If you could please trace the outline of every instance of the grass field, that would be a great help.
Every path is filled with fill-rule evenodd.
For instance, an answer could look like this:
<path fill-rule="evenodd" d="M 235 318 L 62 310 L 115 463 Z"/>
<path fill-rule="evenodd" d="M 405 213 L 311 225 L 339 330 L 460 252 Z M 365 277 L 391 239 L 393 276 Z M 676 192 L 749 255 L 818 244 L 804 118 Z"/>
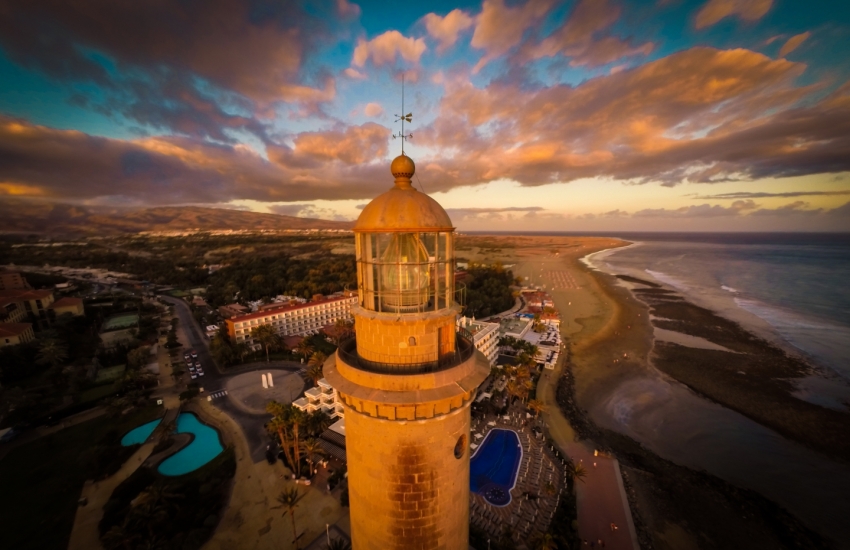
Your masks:
<path fill-rule="evenodd" d="M 100 417 L 41 438 L 13 450 L 0 462 L 0 518 L 0 530 L 3 534 L 2 548 L 26 550 L 67 548 L 79 497 L 85 480 L 84 465 L 87 450 L 94 447 L 112 430 L 122 434 L 132 428 L 157 417 L 163 410 L 158 407 L 150 407 L 119 418 Z"/>

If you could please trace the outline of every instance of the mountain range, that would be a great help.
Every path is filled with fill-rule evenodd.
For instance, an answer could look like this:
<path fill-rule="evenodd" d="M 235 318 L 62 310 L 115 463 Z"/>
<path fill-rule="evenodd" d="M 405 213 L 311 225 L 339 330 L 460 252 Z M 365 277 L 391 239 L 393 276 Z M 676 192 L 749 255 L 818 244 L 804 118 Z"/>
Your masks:
<path fill-rule="evenodd" d="M 30 233 L 57 236 L 92 236 L 128 234 L 149 231 L 276 230 L 303 229 L 351 229 L 354 223 L 235 210 L 191 206 L 140 208 L 90 206 L 5 200 L 0 203 L 0 233 Z"/>

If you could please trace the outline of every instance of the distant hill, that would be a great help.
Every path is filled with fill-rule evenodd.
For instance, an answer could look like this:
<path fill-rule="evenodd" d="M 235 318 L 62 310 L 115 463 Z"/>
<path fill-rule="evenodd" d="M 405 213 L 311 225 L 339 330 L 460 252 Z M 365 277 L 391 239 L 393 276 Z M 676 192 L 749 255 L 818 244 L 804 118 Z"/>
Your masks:
<path fill-rule="evenodd" d="M 152 231 L 219 230 L 275 230 L 298 229 L 351 229 L 354 222 L 344 222 L 233 210 L 188 206 L 184 207 L 128 208 L 93 207 L 75 205 L 3 200 L 0 204 L 0 232 L 11 233 L 33 233 L 49 235 L 74 235 L 78 236 L 111 235 Z"/>

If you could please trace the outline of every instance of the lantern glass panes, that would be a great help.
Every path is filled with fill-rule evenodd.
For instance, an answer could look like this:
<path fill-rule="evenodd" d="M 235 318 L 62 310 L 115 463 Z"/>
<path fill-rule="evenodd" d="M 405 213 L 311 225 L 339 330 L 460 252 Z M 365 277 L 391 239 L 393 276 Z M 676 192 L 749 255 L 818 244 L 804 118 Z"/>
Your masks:
<path fill-rule="evenodd" d="M 453 237 L 451 232 L 398 232 L 394 233 L 356 233 L 356 239 L 359 287 L 362 307 L 373 311 L 404 314 L 439 310 L 451 306 L 454 296 L 454 268 Z"/>

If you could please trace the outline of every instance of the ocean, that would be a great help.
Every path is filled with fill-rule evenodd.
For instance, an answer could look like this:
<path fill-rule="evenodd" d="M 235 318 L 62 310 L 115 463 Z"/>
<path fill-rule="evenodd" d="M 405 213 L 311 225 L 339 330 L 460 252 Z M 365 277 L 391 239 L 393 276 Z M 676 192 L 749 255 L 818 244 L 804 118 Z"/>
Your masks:
<path fill-rule="evenodd" d="M 850 383 L 850 244 L 848 235 L 765 235 L 681 234 L 647 236 L 623 234 L 622 238 L 634 242 L 630 247 L 605 251 L 588 258 L 588 264 L 611 273 L 623 273 L 663 283 L 678 290 L 691 301 L 719 312 L 758 334 L 802 355 L 812 364 L 822 369 L 821 374 L 827 378 L 839 377 Z M 810 380 L 814 387 L 802 388 L 811 397 L 825 405 L 832 399 L 835 388 Z"/>

